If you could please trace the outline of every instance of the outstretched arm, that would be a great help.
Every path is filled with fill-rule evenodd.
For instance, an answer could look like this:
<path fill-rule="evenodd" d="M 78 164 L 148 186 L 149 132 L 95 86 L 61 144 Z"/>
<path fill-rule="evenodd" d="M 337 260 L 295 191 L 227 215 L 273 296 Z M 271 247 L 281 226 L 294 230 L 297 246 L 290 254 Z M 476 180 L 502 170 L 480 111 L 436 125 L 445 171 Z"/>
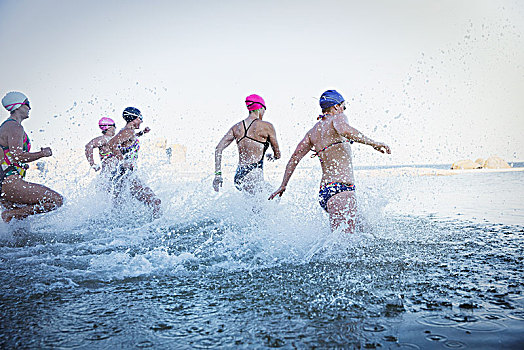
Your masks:
<path fill-rule="evenodd" d="M 310 151 L 313 146 L 310 140 L 309 132 L 300 142 L 291 157 L 287 164 L 283 179 L 279 189 L 275 192 L 269 197 L 270 200 L 276 197 L 277 195 L 282 196 L 290 179 L 298 164 L 305 155 Z"/>
<path fill-rule="evenodd" d="M 281 157 L 281 153 L 279 149 L 278 140 L 277 142 L 276 132 L 273 126 L 274 125 L 270 125 L 270 130 L 268 138 L 272 148 L 274 156 L 273 154 L 273 158 L 276 159 L 280 159 Z"/>
<path fill-rule="evenodd" d="M 345 115 L 341 114 L 334 120 L 333 125 L 335 129 L 339 134 L 348 139 L 363 144 L 372 146 L 376 150 L 382 153 L 390 154 L 391 152 L 389 146 L 381 142 L 377 142 L 366 136 L 356 129 L 350 126 L 347 119 Z"/>
<path fill-rule="evenodd" d="M 215 177 L 213 181 L 213 186 L 214 190 L 218 192 L 219 188 L 222 184 L 223 180 L 222 179 L 221 166 L 222 154 L 223 150 L 229 146 L 235 138 L 234 139 L 233 128 L 231 128 L 224 136 L 220 141 L 216 147 L 215 152 Z"/>

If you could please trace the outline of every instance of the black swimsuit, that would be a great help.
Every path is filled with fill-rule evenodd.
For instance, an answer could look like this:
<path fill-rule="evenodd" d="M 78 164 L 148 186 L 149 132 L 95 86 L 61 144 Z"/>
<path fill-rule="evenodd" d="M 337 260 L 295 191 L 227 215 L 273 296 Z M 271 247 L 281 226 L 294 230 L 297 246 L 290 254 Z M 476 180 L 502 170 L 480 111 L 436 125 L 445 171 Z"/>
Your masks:
<path fill-rule="evenodd" d="M 267 139 L 265 142 L 257 140 L 247 135 L 247 132 L 251 126 L 257 119 L 256 119 L 251 122 L 247 128 L 246 128 L 244 120 L 242 121 L 245 133 L 244 132 L 244 136 L 237 140 L 237 145 L 241 141 L 246 138 L 259 143 L 263 144 L 264 146 L 263 152 L 260 161 L 244 166 L 238 166 L 235 175 L 234 180 L 235 186 L 238 190 L 242 190 L 242 182 L 245 176 L 255 169 L 259 168 L 263 170 L 263 163 L 264 157 L 266 152 L 269 147 L 269 142 Z"/>

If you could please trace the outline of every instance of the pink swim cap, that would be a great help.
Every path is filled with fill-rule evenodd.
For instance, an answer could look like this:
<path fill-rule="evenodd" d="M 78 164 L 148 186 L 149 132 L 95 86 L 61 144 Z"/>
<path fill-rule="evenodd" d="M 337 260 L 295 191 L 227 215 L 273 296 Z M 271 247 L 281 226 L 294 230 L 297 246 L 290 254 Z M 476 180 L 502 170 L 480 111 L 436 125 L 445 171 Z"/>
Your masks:
<path fill-rule="evenodd" d="M 247 107 L 249 111 L 254 111 L 252 110 L 260 109 L 262 106 L 265 110 L 266 109 L 265 102 L 263 98 L 258 95 L 254 94 L 247 96 L 245 102 Z"/>
<path fill-rule="evenodd" d="M 104 131 L 110 128 L 111 127 L 116 127 L 116 125 L 114 121 L 110 118 L 106 117 L 104 117 L 100 119 L 98 125 L 99 123 L 99 128 Z"/>

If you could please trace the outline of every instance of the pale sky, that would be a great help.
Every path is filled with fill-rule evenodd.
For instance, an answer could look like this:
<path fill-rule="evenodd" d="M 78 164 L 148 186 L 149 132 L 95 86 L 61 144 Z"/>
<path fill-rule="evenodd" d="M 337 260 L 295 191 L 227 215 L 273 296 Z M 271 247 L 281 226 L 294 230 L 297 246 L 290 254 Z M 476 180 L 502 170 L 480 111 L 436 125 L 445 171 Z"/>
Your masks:
<path fill-rule="evenodd" d="M 15 90 L 28 94 L 33 109 L 24 125 L 36 147 L 51 146 L 57 155 L 81 148 L 92 138 L 99 135 L 97 120 L 104 116 L 112 117 L 120 128 L 124 125 L 121 113 L 126 106 L 135 106 L 143 111 L 145 124 L 153 128 L 149 138 L 166 137 L 169 142 L 187 145 L 189 159 L 204 159 L 211 167 L 215 145 L 232 124 L 247 116 L 244 100 L 247 95 L 257 93 L 265 99 L 268 109 L 264 118 L 274 124 L 286 160 L 298 142 L 314 124 L 319 113 L 318 98 L 325 89 L 337 89 L 349 103 L 347 114 L 352 125 L 368 136 L 391 145 L 393 155 L 384 157 L 367 146 L 353 146 L 356 165 L 451 163 L 459 159 L 485 157 L 496 154 L 509 161 L 524 160 L 524 1 L 258 1 L 54 1 L 0 0 L 0 94 Z M 233 146 L 226 156 L 237 157 Z M 8 115 L 4 109 L 2 120 Z"/>

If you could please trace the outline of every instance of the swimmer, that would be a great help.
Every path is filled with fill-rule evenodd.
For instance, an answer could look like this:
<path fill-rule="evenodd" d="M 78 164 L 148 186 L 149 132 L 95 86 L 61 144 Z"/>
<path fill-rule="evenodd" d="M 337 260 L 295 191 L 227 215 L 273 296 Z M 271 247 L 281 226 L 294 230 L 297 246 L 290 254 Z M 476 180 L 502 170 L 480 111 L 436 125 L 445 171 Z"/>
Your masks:
<path fill-rule="evenodd" d="M 274 155 L 267 154 L 268 160 L 275 160 L 281 157 L 275 130 L 272 124 L 262 120 L 266 110 L 265 101 L 259 96 L 254 94 L 247 97 L 245 101 L 249 114 L 244 120 L 233 125 L 217 145 L 215 151 L 215 177 L 213 181 L 213 189 L 218 192 L 223 182 L 221 168 L 222 153 L 235 139 L 237 144 L 239 156 L 239 161 L 234 180 L 235 187 L 240 191 L 244 190 L 252 195 L 260 189 L 260 185 L 263 181 L 263 163 L 266 151 L 271 144 Z"/>
<path fill-rule="evenodd" d="M 108 143 L 108 147 L 113 157 L 111 158 L 112 162 L 111 179 L 115 187 L 117 197 L 121 191 L 123 186 L 128 186 L 132 195 L 152 208 L 154 216 L 157 217 L 161 215 L 161 201 L 150 188 L 144 185 L 136 175 L 135 170 L 139 150 L 140 148 L 138 138 L 151 130 L 147 127 L 136 134 L 135 130 L 140 128 L 143 118 L 140 111 L 136 108 L 132 107 L 127 107 L 123 113 L 123 117 L 126 122 L 126 126 L 115 135 Z"/>
<path fill-rule="evenodd" d="M 4 222 L 9 222 L 13 219 L 23 219 L 31 215 L 49 212 L 58 208 L 63 205 L 63 196 L 45 186 L 25 181 L 24 178 L 29 167 L 26 163 L 32 162 L 44 157 L 52 156 L 51 148 L 46 147 L 37 152 L 30 152 L 31 148 L 30 141 L 21 124 L 24 120 L 29 118 L 30 104 L 28 98 L 20 92 L 8 92 L 2 100 L 2 104 L 10 113 L 10 117 L 0 125 L 0 145 L 3 151 L 0 170 L 0 202 L 5 209 L 1 215 Z"/>
<path fill-rule="evenodd" d="M 102 170 L 104 173 L 109 167 L 109 159 L 113 156 L 108 145 L 108 143 L 113 136 L 115 136 L 116 129 L 116 125 L 114 121 L 110 118 L 104 117 L 99 120 L 99 127 L 102 131 L 102 135 L 95 138 L 90 141 L 85 147 L 85 154 L 88 161 L 91 167 L 96 171 Z M 98 148 L 101 162 L 101 166 L 94 163 L 93 152 L 94 148 Z"/>
<path fill-rule="evenodd" d="M 386 144 L 374 141 L 349 125 L 348 118 L 344 113 L 346 106 L 344 98 L 336 90 L 328 90 L 323 93 L 319 101 L 322 112 L 313 128 L 309 130 L 292 155 L 287 165 L 281 185 L 268 199 L 272 199 L 283 194 L 290 179 L 299 162 L 309 151 L 314 150 L 312 157 L 319 157 L 322 170 L 322 178 L 320 183 L 319 200 L 320 206 L 329 214 L 331 229 L 335 230 L 341 227 L 345 233 L 353 233 L 355 228 L 356 206 L 355 186 L 352 161 L 352 156 L 350 144 L 356 142 L 371 146 L 379 152 L 390 154 L 390 149 Z"/>

